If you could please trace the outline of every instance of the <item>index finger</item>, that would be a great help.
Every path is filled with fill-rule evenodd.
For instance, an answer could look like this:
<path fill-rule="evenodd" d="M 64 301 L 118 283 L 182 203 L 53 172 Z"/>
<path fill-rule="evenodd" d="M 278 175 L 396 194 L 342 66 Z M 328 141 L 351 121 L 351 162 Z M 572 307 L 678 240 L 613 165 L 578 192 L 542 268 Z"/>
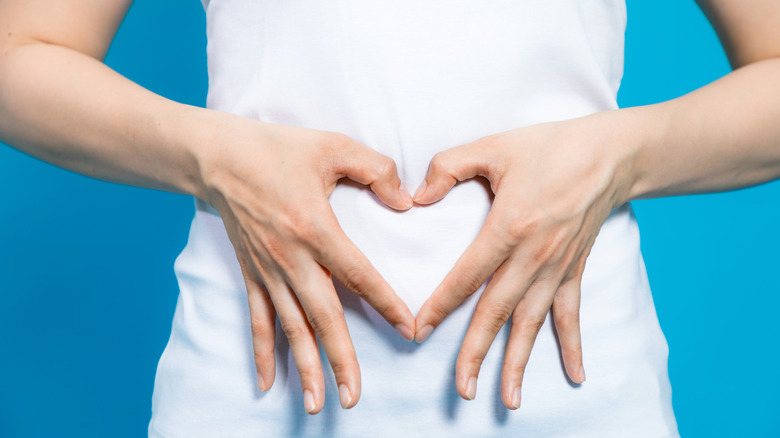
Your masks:
<path fill-rule="evenodd" d="M 370 305 L 408 341 L 413 340 L 415 324 L 414 317 L 405 302 L 401 299 L 373 266 L 367 258 L 346 235 L 330 209 L 330 218 L 327 231 L 322 234 L 320 244 L 314 248 L 315 260 L 332 273 L 349 289 L 362 298 Z"/>
<path fill-rule="evenodd" d="M 430 335 L 434 328 L 440 324 L 444 318 L 466 299 L 478 290 L 509 256 L 510 249 L 500 234 L 495 228 L 491 219 L 492 210 L 478 235 L 464 252 L 450 271 L 418 312 L 416 323 L 419 328 L 415 338 L 417 342 L 422 342 Z"/>

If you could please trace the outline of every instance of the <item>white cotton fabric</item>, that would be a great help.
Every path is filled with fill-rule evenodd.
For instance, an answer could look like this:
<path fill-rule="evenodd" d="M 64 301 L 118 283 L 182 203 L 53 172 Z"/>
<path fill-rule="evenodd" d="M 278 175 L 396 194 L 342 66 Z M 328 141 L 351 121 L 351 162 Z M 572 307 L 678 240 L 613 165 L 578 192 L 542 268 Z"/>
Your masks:
<path fill-rule="evenodd" d="M 325 361 L 327 402 L 319 416 L 304 413 L 299 378 L 283 335 L 277 335 L 277 383 L 264 395 L 257 390 L 245 286 L 235 256 L 218 213 L 199 200 L 188 243 L 174 265 L 180 288 L 171 337 L 158 366 L 149 434 L 153 437 L 331 437 L 677 437 L 667 370 L 667 344 L 659 326 L 640 251 L 637 225 L 629 204 L 614 210 L 605 223 L 589 257 L 582 285 L 581 323 L 587 381 L 578 387 L 567 380 L 550 317 L 539 334 L 524 376 L 522 409 L 509 412 L 500 401 L 499 378 L 508 326 L 501 330 L 482 367 L 475 401 L 463 401 L 454 390 L 454 362 L 479 294 L 454 311 L 423 345 L 405 342 L 373 309 L 340 286 L 339 291 L 362 372 L 362 397 L 354 410 L 341 410 L 332 373 Z M 262 121 L 341 132 L 395 159 L 403 183 L 413 191 L 423 179 L 433 154 L 487 135 L 546 121 L 567 119 L 617 107 L 616 94 L 622 77 L 625 5 L 618 0 L 213 0 L 206 2 L 208 30 L 209 107 Z M 489 190 L 480 182 L 470 181 L 457 185 L 445 199 L 434 205 L 399 213 L 384 206 L 367 189 L 353 185 L 339 185 L 329 199 L 343 228 L 415 314 L 477 233 L 490 207 Z"/>

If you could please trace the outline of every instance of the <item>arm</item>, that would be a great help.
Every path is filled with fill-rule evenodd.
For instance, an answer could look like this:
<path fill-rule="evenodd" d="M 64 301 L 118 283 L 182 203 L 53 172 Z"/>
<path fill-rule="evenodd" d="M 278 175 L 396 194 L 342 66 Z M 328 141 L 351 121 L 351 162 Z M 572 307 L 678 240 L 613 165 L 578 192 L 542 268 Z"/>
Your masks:
<path fill-rule="evenodd" d="M 342 134 L 260 122 L 221 112 L 176 103 L 148 91 L 117 74 L 101 62 L 131 1 L 86 1 L 0 0 L 0 138 L 25 152 L 59 166 L 103 180 L 189 194 L 205 200 L 219 210 L 241 266 L 248 294 L 259 388 L 266 391 L 274 381 L 275 320 L 277 313 L 302 379 L 304 406 L 308 413 L 318 413 L 324 402 L 324 380 L 315 334 L 319 337 L 334 369 L 342 406 L 353 407 L 360 396 L 360 371 L 331 277 L 331 273 L 372 305 L 409 340 L 413 337 L 414 321 L 410 311 L 342 231 L 326 199 L 342 176 L 370 186 L 392 208 L 405 209 L 411 206 L 411 195 L 401 186 L 393 161 Z"/>
<path fill-rule="evenodd" d="M 777 2 L 762 0 L 737 2 L 722 0 L 700 0 L 699 4 L 713 23 L 725 48 L 734 71 L 713 83 L 673 100 L 649 106 L 625 109 L 626 123 L 640 129 L 640 136 L 635 142 L 632 177 L 625 200 L 674 195 L 731 190 L 763 183 L 780 177 L 780 50 L 780 30 L 777 26 L 780 15 L 780 7 Z"/>
<path fill-rule="evenodd" d="M 188 150 L 185 139 L 178 135 L 189 118 L 200 112 L 197 108 L 180 105 L 145 90 L 105 66 L 101 62 L 131 2 L 59 2 L 59 8 L 51 8 L 51 2 L 31 0 L 26 2 L 3 1 L 0 5 L 0 132 L 2 139 L 29 154 L 70 170 L 105 180 L 192 194 L 197 192 L 198 164 L 193 151 Z"/>
<path fill-rule="evenodd" d="M 676 99 L 653 105 L 608 111 L 566 121 L 551 122 L 492 135 L 438 154 L 432 159 L 426 181 L 415 195 L 415 202 L 426 204 L 440 200 L 457 181 L 482 175 L 489 180 L 496 197 L 482 230 L 417 315 L 417 339 L 424 340 L 446 315 L 494 275 L 479 300 L 456 363 L 456 387 L 463 398 L 474 398 L 480 365 L 500 328 L 511 318 L 512 323 L 502 373 L 501 397 L 509 409 L 519 408 L 523 374 L 537 333 L 551 309 L 567 373 L 575 383 L 585 380 L 580 344 L 579 321 L 580 286 L 586 259 L 600 229 L 611 210 L 633 199 L 728 190 L 759 184 L 780 177 L 780 32 L 776 24 L 780 19 L 780 4 L 771 0 L 701 0 L 700 4 L 713 22 L 736 70 L 707 86 Z"/>

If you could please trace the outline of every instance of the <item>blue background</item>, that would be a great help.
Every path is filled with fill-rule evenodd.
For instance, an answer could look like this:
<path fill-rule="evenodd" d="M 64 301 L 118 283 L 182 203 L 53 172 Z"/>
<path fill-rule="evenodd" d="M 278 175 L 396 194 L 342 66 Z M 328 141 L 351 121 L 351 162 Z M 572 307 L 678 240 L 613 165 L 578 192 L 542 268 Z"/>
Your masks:
<path fill-rule="evenodd" d="M 172 263 L 185 244 L 193 207 L 189 197 L 95 181 L 45 164 L 0 144 L 0 279 L 0 437 L 145 437 L 156 363 L 166 343 L 177 294 Z M 776 312 L 780 302 L 777 249 L 780 245 L 780 182 L 730 193 L 634 202 L 642 233 L 642 244 L 661 324 L 670 345 L 670 370 L 675 411 L 683 437 L 780 436 L 780 382 L 772 371 L 780 361 Z M 711 27 L 692 1 L 668 0 L 649 1 L 628 0 L 629 18 L 626 47 L 626 72 L 619 98 L 621 106 L 648 104 L 680 96 L 729 72 L 728 63 Z M 204 15 L 198 0 L 136 0 L 118 34 L 106 63 L 140 84 L 176 101 L 204 106 L 207 87 Z"/>

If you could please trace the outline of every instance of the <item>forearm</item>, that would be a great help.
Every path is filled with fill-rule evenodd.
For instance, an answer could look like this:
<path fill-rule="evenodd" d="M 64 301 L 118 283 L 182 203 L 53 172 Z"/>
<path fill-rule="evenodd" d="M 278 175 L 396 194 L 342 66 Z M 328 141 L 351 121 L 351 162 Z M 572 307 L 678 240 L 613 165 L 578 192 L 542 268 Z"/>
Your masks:
<path fill-rule="evenodd" d="M 200 189 L 198 158 L 191 140 L 207 110 L 176 103 L 150 92 L 115 72 L 96 59 L 66 47 L 37 42 L 28 44 L 3 47 L 0 51 L 0 139 L 29 154 L 61 167 L 102 180 L 196 195 Z"/>
<path fill-rule="evenodd" d="M 708 85 L 678 98 L 657 104 L 618 110 L 624 118 L 627 135 L 634 138 L 631 178 L 625 200 L 730 190 L 754 185 L 780 178 L 780 80 L 780 58 L 771 58 L 742 67 Z"/>

